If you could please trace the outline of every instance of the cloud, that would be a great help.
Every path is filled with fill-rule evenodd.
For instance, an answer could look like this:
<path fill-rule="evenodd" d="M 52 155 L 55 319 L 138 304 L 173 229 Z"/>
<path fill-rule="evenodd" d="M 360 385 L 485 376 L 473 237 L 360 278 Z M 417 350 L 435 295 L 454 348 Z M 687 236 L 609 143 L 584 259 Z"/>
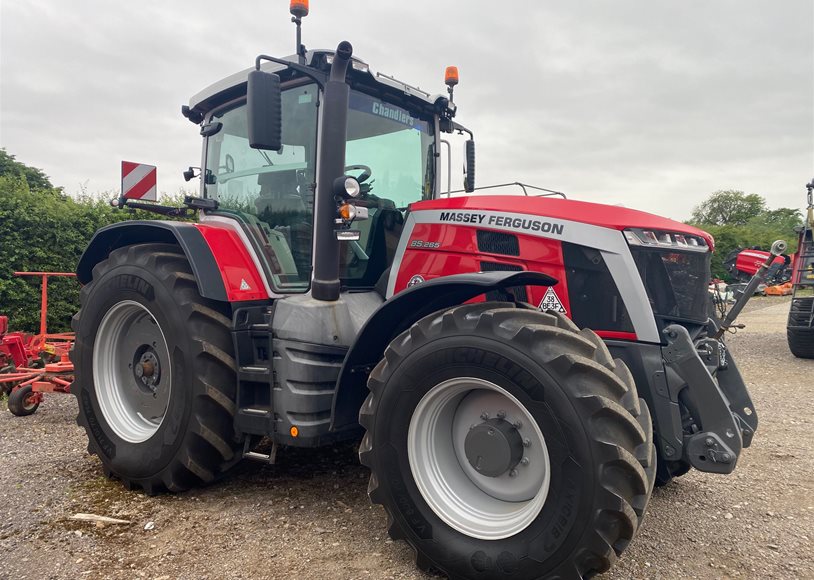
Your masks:
<path fill-rule="evenodd" d="M 352 2 L 314 2 L 304 24 L 304 42 L 310 47 L 333 47 L 343 38 L 353 42 L 356 54 L 377 69 L 433 92 L 442 92 L 443 67 L 454 63 L 461 69 L 461 83 L 456 92 L 460 121 L 475 131 L 478 143 L 478 183 L 520 180 L 568 192 L 580 199 L 618 203 L 682 219 L 713 190 L 734 188 L 765 195 L 771 206 L 801 206 L 803 185 L 814 172 L 814 5 L 808 0 L 790 0 L 770 6 L 759 0 L 688 1 L 673 3 L 625 0 L 570 3 L 458 1 L 441 4 L 424 0 L 398 4 L 367 0 Z M 84 183 L 89 191 L 118 190 L 119 162 L 125 158 L 159 165 L 159 188 L 170 193 L 185 185 L 180 174 L 187 166 L 200 164 L 200 138 L 195 127 L 180 116 L 179 107 L 204 86 L 251 65 L 257 52 L 284 55 L 293 52 L 294 36 L 285 1 L 227 4 L 211 1 L 112 3 L 108 1 L 5 0 L 0 13 L 0 144 L 24 162 L 43 168 L 53 181 L 74 192 Z"/>

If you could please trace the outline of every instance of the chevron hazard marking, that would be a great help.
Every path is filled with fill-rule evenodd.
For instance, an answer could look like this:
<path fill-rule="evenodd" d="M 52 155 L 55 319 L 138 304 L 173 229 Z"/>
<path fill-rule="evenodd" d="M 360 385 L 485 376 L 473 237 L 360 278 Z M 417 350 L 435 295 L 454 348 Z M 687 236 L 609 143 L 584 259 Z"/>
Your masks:
<path fill-rule="evenodd" d="M 149 201 L 157 201 L 157 170 L 155 166 L 126 161 L 122 161 L 122 197 L 129 199 L 135 199 Z"/>
<path fill-rule="evenodd" d="M 561 313 L 565 314 L 566 310 L 563 306 L 553 287 L 548 287 L 548 288 L 544 296 L 539 305 L 539 309 L 542 311 L 552 310 Z"/>

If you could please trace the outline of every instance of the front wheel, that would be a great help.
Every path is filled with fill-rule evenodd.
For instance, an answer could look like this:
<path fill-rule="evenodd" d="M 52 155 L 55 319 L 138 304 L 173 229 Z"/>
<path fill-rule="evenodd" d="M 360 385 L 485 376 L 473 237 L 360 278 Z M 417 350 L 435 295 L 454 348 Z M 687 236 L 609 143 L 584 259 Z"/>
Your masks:
<path fill-rule="evenodd" d="M 78 424 L 86 429 L 89 441 L 88 450 L 100 457 L 106 474 L 120 478 L 128 488 L 141 488 L 151 494 L 164 490 L 179 491 L 215 480 L 241 458 L 239 441 L 234 438 L 236 371 L 230 327 L 229 306 L 201 298 L 188 261 L 178 246 L 163 244 L 140 244 L 114 250 L 108 258 L 93 269 L 93 280 L 80 292 L 81 310 L 74 318 L 75 342 L 71 356 L 76 369 L 72 390 L 79 402 Z"/>
<path fill-rule="evenodd" d="M 417 552 L 417 564 L 423 569 L 436 568 L 452 578 L 580 578 L 607 570 L 635 534 L 652 491 L 655 462 L 650 417 L 623 362 L 612 360 L 603 342 L 590 331 L 578 329 L 564 316 L 517 309 L 502 303 L 483 303 L 458 307 L 423 318 L 389 345 L 384 358 L 369 376 L 370 394 L 360 412 L 360 422 L 367 430 L 360 449 L 360 461 L 371 469 L 369 492 L 372 501 L 383 505 L 390 519 L 390 536 L 407 540 Z"/>

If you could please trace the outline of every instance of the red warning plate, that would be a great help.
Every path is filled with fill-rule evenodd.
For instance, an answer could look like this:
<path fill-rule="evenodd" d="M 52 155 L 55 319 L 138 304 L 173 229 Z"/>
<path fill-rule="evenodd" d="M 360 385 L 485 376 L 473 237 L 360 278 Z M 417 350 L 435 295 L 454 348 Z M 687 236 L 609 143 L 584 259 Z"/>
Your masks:
<path fill-rule="evenodd" d="M 149 201 L 157 201 L 157 170 L 155 166 L 126 161 L 122 161 L 122 197 L 129 199 L 135 199 Z"/>

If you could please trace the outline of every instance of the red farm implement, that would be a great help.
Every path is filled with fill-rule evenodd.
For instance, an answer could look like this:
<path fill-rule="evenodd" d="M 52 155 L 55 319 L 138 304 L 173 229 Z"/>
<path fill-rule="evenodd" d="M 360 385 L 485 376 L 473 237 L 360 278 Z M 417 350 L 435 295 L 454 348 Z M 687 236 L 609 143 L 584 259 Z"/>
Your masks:
<path fill-rule="evenodd" d="M 73 333 L 47 333 L 48 278 L 52 276 L 75 277 L 74 273 L 38 272 L 15 272 L 15 276 L 41 276 L 41 312 L 39 333 L 35 335 L 19 332 L 8 332 L 8 318 L 0 315 L 0 391 L 8 396 L 8 408 L 14 415 L 23 416 L 34 413 L 43 399 L 43 393 L 48 392 L 68 393 L 73 379 L 73 364 L 69 361 L 68 353 L 73 343 Z"/>

